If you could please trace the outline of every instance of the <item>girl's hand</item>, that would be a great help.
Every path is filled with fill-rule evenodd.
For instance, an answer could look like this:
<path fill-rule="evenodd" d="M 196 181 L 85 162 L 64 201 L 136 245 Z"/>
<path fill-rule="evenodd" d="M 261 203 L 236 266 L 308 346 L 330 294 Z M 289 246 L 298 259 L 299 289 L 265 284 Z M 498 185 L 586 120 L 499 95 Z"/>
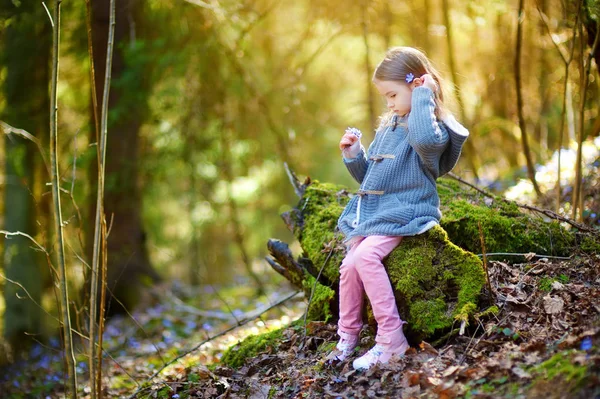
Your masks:
<path fill-rule="evenodd" d="M 438 88 L 437 84 L 433 78 L 430 74 L 425 74 L 421 76 L 422 86 L 427 87 L 433 91 L 435 93 L 436 93 Z"/>
<path fill-rule="evenodd" d="M 352 129 L 348 128 L 345 132 L 339 143 L 339 147 L 343 154 L 344 158 L 355 158 L 360 151 L 360 132 L 356 129 Z"/>

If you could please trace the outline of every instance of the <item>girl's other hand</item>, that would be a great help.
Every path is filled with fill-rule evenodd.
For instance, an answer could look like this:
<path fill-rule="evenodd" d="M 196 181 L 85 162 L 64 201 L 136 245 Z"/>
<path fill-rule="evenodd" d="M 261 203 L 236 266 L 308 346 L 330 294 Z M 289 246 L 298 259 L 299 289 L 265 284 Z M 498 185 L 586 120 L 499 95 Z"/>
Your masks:
<path fill-rule="evenodd" d="M 437 92 L 437 85 L 435 81 L 431 75 L 429 74 L 425 74 L 421 76 L 422 86 L 427 87 L 435 93 Z"/>

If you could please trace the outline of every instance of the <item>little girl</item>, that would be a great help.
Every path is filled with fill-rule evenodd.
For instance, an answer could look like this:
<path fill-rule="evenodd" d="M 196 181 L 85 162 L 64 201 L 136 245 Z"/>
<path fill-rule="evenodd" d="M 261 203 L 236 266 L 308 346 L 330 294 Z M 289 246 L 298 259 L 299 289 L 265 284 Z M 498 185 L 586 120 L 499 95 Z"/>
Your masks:
<path fill-rule="evenodd" d="M 440 176 L 450 171 L 458 160 L 462 147 L 469 133 L 444 109 L 441 82 L 437 72 L 423 53 L 413 48 L 397 47 L 388 51 L 385 58 L 376 68 L 373 81 L 380 94 L 385 97 L 389 112 L 383 116 L 375 137 L 366 154 L 360 141 L 361 133 L 356 129 L 347 129 L 339 144 L 345 165 L 354 179 L 360 183 L 358 194 L 350 200 L 338 221 L 338 227 L 346 237 L 347 253 L 340 267 L 340 310 L 338 328 L 340 339 L 335 349 L 328 357 L 329 361 L 343 361 L 350 356 L 357 345 L 362 323 L 361 311 L 364 292 L 368 296 L 378 327 L 375 346 L 353 362 L 354 369 L 367 369 L 379 362 L 387 363 L 392 355 L 403 355 L 409 347 L 403 332 L 403 322 L 399 316 L 392 287 L 382 261 L 400 242 L 403 236 L 413 236 L 423 233 L 438 223 L 441 217 L 435 180 Z"/>

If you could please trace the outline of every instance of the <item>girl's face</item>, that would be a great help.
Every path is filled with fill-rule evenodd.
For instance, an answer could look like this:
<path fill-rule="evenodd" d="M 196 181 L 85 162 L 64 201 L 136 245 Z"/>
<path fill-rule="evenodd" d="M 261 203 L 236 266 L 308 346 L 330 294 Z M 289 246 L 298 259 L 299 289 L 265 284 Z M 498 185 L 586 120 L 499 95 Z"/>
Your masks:
<path fill-rule="evenodd" d="M 414 89 L 416 79 L 409 84 L 404 82 L 392 81 L 384 81 L 375 79 L 374 84 L 379 92 L 385 99 L 388 108 L 398 115 L 403 116 L 409 113 L 411 109 L 412 90 Z"/>

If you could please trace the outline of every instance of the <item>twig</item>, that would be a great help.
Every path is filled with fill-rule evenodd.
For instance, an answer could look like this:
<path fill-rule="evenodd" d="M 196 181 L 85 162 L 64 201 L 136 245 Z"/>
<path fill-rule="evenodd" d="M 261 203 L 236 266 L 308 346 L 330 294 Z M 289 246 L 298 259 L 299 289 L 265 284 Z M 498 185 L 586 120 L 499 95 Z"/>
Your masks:
<path fill-rule="evenodd" d="M 484 268 L 486 275 L 486 280 L 490 297 L 492 303 L 494 302 L 493 300 L 494 294 L 491 286 L 489 274 L 487 258 L 486 253 L 485 242 L 484 238 L 483 231 L 480 221 L 478 221 L 478 226 L 481 244 L 482 248 L 483 256 L 483 262 Z"/>
<path fill-rule="evenodd" d="M 51 27 L 54 28 L 54 23 L 53 19 L 49 10 L 44 2 L 42 2 L 43 7 L 45 10 L 47 14 L 51 24 Z"/>
<path fill-rule="evenodd" d="M 212 284 L 209 284 L 209 285 L 213 290 L 214 293 L 220 301 L 224 303 L 230 313 L 237 323 L 239 324 L 240 320 L 238 319 L 229 305 L 220 295 L 218 291 L 219 290 L 216 290 Z"/>
<path fill-rule="evenodd" d="M 58 150 L 59 146 L 58 135 L 58 103 L 57 92 L 59 69 L 60 27 L 60 10 L 62 0 L 56 0 L 54 7 L 54 23 L 52 27 L 52 66 L 50 90 L 50 116 L 49 120 L 50 128 L 50 166 L 51 172 L 54 224 L 57 249 L 56 254 L 59 273 L 60 301 L 60 311 L 63 322 L 64 356 L 66 361 L 68 389 L 72 398 L 77 399 L 78 395 L 77 384 L 77 379 L 71 322 L 69 297 L 65 256 L 61 205 L 60 196 L 60 180 L 58 164 Z"/>
<path fill-rule="evenodd" d="M 7 277 L 1 273 L 0 272 L 0 277 L 9 282 L 19 287 L 24 291 L 27 296 L 34 304 L 51 318 L 59 322 L 60 325 L 60 320 L 51 314 L 40 304 L 34 299 L 28 291 L 22 284 Z M 19 299 L 23 299 L 20 296 Z M 18 292 L 16 295 L 18 296 Z"/>
<path fill-rule="evenodd" d="M 481 322 L 479 322 L 477 327 L 472 336 L 463 354 L 461 359 L 458 363 L 458 365 L 461 365 L 464 361 L 466 357 L 472 343 L 476 336 L 477 332 L 481 325 Z M 477 342 L 473 347 L 477 346 Z M 480 336 L 479 341 L 481 338 Z"/>
<path fill-rule="evenodd" d="M 2 234 L 6 236 L 23 236 L 27 238 L 31 241 L 38 247 L 40 251 L 44 252 L 46 255 L 50 255 L 49 254 L 45 247 L 41 246 L 34 238 L 27 234 L 19 231 L 15 232 L 11 232 L 3 230 L 0 230 L 0 234 Z"/>
<path fill-rule="evenodd" d="M 304 194 L 305 188 L 303 188 L 299 181 L 299 180 L 296 175 L 290 168 L 286 161 L 285 163 L 284 161 L 284 168 L 290 182 L 294 188 L 296 195 L 301 199 Z"/>
<path fill-rule="evenodd" d="M 4 131 L 6 135 L 13 134 L 20 136 L 32 142 L 36 145 L 41 156 L 49 177 L 51 174 L 50 167 L 41 143 L 37 138 L 28 132 L 22 129 L 16 128 L 0 120 L 0 125 Z"/>
<path fill-rule="evenodd" d="M 568 260 L 572 259 L 572 255 L 571 257 L 567 257 L 553 256 L 541 254 L 527 253 L 502 253 L 498 252 L 500 253 L 490 253 L 480 254 L 476 255 L 479 257 L 486 256 L 519 256 L 526 257 L 530 256 L 540 258 L 544 258 L 564 260 Z"/>
<path fill-rule="evenodd" d="M 207 343 L 230 332 L 243 325 L 259 317 L 263 314 L 294 297 L 302 291 L 296 291 L 274 304 L 265 309 L 261 310 L 259 314 L 247 317 L 238 321 L 237 325 L 231 327 L 201 342 L 191 349 L 179 355 L 165 364 L 143 383 L 142 386 L 151 381 L 157 376 L 166 368 L 180 359 L 194 352 Z M 134 399 L 142 389 L 137 389 L 128 399 Z"/>
<path fill-rule="evenodd" d="M 185 303 L 171 292 L 167 295 L 176 303 L 176 308 L 180 309 L 192 314 L 207 318 L 211 318 L 226 321 L 232 321 L 232 317 L 230 317 L 219 312 L 211 311 L 203 311 L 189 305 Z M 234 319 L 236 317 L 232 315 Z"/>

